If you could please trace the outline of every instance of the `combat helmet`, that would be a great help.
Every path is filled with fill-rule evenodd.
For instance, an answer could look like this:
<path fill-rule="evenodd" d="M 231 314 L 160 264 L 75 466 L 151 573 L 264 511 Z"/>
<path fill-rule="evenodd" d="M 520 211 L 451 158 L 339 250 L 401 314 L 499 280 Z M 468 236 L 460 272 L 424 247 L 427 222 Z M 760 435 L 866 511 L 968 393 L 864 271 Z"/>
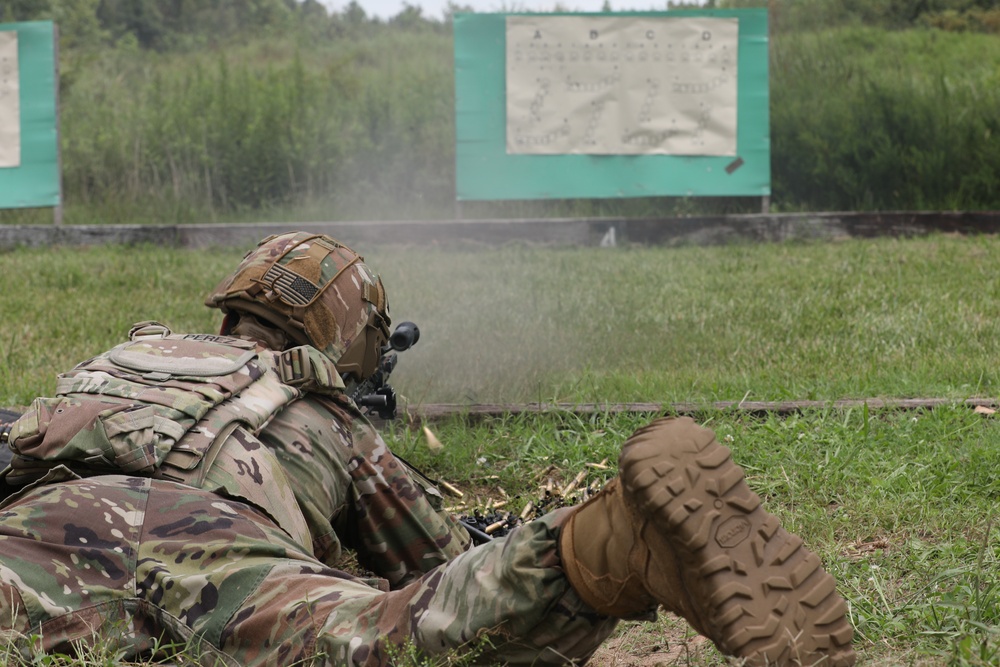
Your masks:
<path fill-rule="evenodd" d="M 222 333 L 239 332 L 238 320 L 259 321 L 280 331 L 296 344 L 308 344 L 320 350 L 336 365 L 339 372 L 356 381 L 364 380 L 376 370 L 381 353 L 388 339 L 390 319 L 387 300 L 381 279 L 364 262 L 364 258 L 347 246 L 327 236 L 302 232 L 293 232 L 268 237 L 246 255 L 233 274 L 223 280 L 204 301 L 207 306 L 220 309 L 227 314 Z"/>

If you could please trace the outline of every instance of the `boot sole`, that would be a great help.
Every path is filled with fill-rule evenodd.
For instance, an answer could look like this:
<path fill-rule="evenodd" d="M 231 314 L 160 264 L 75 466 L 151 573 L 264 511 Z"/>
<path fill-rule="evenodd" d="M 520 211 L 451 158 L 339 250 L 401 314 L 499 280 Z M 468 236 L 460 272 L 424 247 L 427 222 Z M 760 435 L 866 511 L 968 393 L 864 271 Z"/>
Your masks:
<path fill-rule="evenodd" d="M 743 470 L 732 460 L 730 450 L 716 441 L 714 433 L 689 419 L 661 419 L 636 432 L 623 446 L 619 464 L 625 500 L 634 505 L 668 542 L 685 570 L 684 581 L 717 646 L 725 653 L 745 658 L 747 665 L 790 665 L 844 667 L 856 664 L 852 645 L 853 629 L 846 617 L 847 606 L 836 590 L 834 578 L 822 569 L 819 558 L 804 547 L 801 538 L 782 529 L 778 519 L 764 510 L 757 495 L 745 484 Z"/>

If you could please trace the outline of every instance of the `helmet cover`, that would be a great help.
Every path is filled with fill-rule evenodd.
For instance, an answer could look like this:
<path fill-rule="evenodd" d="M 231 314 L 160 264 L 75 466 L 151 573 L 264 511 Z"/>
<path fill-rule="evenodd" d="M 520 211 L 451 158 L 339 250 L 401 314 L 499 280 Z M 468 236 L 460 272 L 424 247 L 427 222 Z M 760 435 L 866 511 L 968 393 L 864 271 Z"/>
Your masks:
<path fill-rule="evenodd" d="M 323 352 L 337 367 L 339 371 L 361 381 L 376 370 L 379 358 L 388 338 L 390 319 L 387 300 L 381 280 L 355 251 L 328 236 L 303 232 L 294 232 L 268 237 L 247 254 L 235 271 L 218 285 L 205 301 L 207 306 L 219 308 L 225 313 L 250 314 L 278 328 L 299 344 L 309 344 Z"/>

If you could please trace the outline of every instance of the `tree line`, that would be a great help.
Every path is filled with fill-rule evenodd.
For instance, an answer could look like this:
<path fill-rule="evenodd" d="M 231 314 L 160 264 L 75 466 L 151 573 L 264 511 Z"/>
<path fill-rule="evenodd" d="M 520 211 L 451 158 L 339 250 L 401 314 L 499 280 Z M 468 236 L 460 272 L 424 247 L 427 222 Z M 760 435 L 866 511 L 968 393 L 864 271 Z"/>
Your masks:
<path fill-rule="evenodd" d="M 352 0 L 340 11 L 331 10 L 317 0 L 7 0 L 0 18 L 5 22 L 53 19 L 71 33 L 70 42 L 111 45 L 125 38 L 134 39 L 141 48 L 163 50 L 190 47 L 192 39 L 216 44 L 239 35 L 247 36 L 275 30 L 300 28 L 305 23 L 334 34 L 357 29 L 365 25 L 387 23 L 401 29 L 441 29 L 455 12 L 473 12 L 472 7 L 452 2 L 443 16 L 426 16 L 418 5 L 406 3 L 399 13 L 387 21 L 368 15 L 357 0 Z M 667 0 L 665 7 L 743 8 L 766 7 L 773 12 L 772 29 L 781 32 L 824 29 L 839 26 L 862 25 L 897 30 L 918 27 L 933 27 L 950 31 L 1000 33 L 1000 9 L 995 0 L 707 0 L 700 4 L 694 0 Z M 619 8 L 614 0 L 605 0 L 604 11 L 625 11 L 629 9 L 629 0 L 622 0 Z M 573 11 L 573 0 L 560 0 L 553 3 L 553 9 Z"/>
<path fill-rule="evenodd" d="M 317 0 L 8 0 L 0 16 L 2 22 L 41 20 L 55 20 L 65 34 L 64 44 L 72 48 L 99 48 L 134 42 L 140 49 L 162 51 L 183 50 L 198 46 L 222 45 L 231 40 L 290 31 L 302 31 L 306 25 L 312 34 L 325 33 L 332 36 L 374 25 L 390 24 L 398 29 L 442 29 L 447 17 L 426 17 L 418 6 L 406 4 L 398 14 L 387 21 L 369 15 L 357 1 L 353 0 L 340 11 L 331 11 Z M 472 11 L 453 4 L 451 11 Z"/>

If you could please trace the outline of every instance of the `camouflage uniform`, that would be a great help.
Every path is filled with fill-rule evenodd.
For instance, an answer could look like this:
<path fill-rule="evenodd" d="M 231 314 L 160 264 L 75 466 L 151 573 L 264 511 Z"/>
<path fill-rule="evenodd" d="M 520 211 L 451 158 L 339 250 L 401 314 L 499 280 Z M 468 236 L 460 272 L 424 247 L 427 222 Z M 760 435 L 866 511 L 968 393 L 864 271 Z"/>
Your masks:
<path fill-rule="evenodd" d="M 387 580 L 392 588 L 400 587 L 469 548 L 469 535 L 450 514 L 442 509 L 443 499 L 436 488 L 419 477 L 390 452 L 386 444 L 350 400 L 342 395 L 322 401 L 309 397 L 296 402 L 277 415 L 258 436 L 280 463 L 280 471 L 290 479 L 296 501 L 309 527 L 312 544 L 306 545 L 322 562 L 335 567 L 341 560 L 341 543 L 356 551 L 360 563 Z"/>
<path fill-rule="evenodd" d="M 408 643 L 429 654 L 462 648 L 488 634 L 496 646 L 485 662 L 536 663 L 589 655 L 614 624 L 586 609 L 558 568 L 556 534 L 563 519 L 559 513 L 478 549 L 469 549 L 468 535 L 441 507 L 439 494 L 394 457 L 344 391 L 343 378 L 360 382 L 373 375 L 390 340 L 388 305 L 381 281 L 354 251 L 325 236 L 294 232 L 264 239 L 205 301 L 225 312 L 222 335 L 174 335 L 157 323 L 138 324 L 128 342 L 60 376 L 55 399 L 39 398 L 10 434 L 16 454 L 4 481 L 22 489 L 0 505 L 0 624 L 43 650 L 61 649 L 97 634 L 122 644 L 125 657 L 151 651 L 162 640 L 196 643 L 206 664 L 285 665 L 314 659 L 323 664 L 388 664 L 394 647 Z M 350 547 L 378 579 L 365 580 L 340 571 L 342 546 Z"/>
<path fill-rule="evenodd" d="M 388 664 L 395 646 L 409 642 L 425 654 L 464 648 L 487 634 L 496 648 L 482 658 L 488 662 L 557 663 L 591 654 L 614 623 L 588 610 L 569 587 L 557 563 L 556 536 L 563 514 L 556 514 L 486 546 L 468 551 L 468 535 L 441 506 L 439 495 L 396 458 L 353 403 L 339 390 L 307 392 L 270 382 L 266 367 L 257 383 L 242 391 L 242 421 L 189 472 L 178 462 L 142 476 L 113 475 L 74 466 L 80 459 L 95 462 L 95 451 L 71 436 L 45 478 L 5 502 L 0 517 L 0 592 L 3 598 L 0 622 L 45 650 L 64 650 L 96 633 L 122 645 L 127 655 L 140 654 L 165 641 L 192 641 L 206 664 L 283 665 L 314 659 L 320 664 Z M 54 438 L 61 427 L 44 411 L 105 409 L 104 423 L 111 443 L 118 465 L 148 472 L 142 461 L 157 457 L 138 434 L 143 420 L 106 402 L 114 397 L 152 400 L 144 386 L 117 374 L 103 354 L 60 378 L 60 399 L 39 399 L 14 436 L 43 421 Z M 361 580 L 337 569 L 344 545 L 356 551 L 359 562 L 379 577 Z M 225 433 L 225 415 L 210 409 L 190 431 L 195 435 Z M 169 401 L 173 407 L 190 405 L 180 392 Z M 275 406 L 255 417 L 245 414 L 260 405 Z M 264 426 L 255 434 L 248 424 L 258 419 Z M 39 436 L 19 441 L 42 447 Z M 172 452 L 191 439 L 179 435 Z M 88 409 L 87 400 L 104 401 Z"/>
<path fill-rule="evenodd" d="M 261 665 L 319 664 L 390 665 L 394 647 L 409 642 L 426 655 L 461 649 L 487 636 L 492 647 L 479 657 L 486 664 L 561 664 L 590 655 L 613 628 L 615 622 L 588 609 L 572 591 L 558 564 L 555 539 L 568 510 L 561 510 L 512 532 L 508 537 L 462 553 L 393 592 L 322 564 L 258 510 L 244 503 L 168 481 L 122 476 L 101 476 L 42 485 L 4 508 L 0 518 L 0 623 L 46 650 L 68 650 L 73 642 L 98 634 L 121 647 L 126 658 L 171 641 L 190 641 L 202 664 Z"/>
<path fill-rule="evenodd" d="M 204 665 L 390 664 L 410 646 L 423 655 L 475 648 L 483 664 L 562 664 L 585 661 L 623 618 L 650 618 L 659 606 L 682 616 L 727 654 L 746 657 L 751 665 L 802 664 L 849 667 L 855 663 L 845 603 L 818 559 L 761 507 L 727 449 L 689 419 L 661 419 L 638 431 L 623 446 L 619 477 L 579 508 L 558 510 L 484 546 L 470 549 L 464 532 L 440 506 L 440 496 L 392 454 L 344 392 L 343 382 L 376 378 L 385 354 L 406 347 L 388 333 L 388 303 L 380 280 L 351 249 L 327 237 L 299 232 L 266 238 L 205 301 L 226 313 L 221 334 L 172 335 L 160 325 L 143 323 L 132 340 L 60 377 L 56 398 L 40 398 L 9 433 L 15 456 L 2 481 L 23 488 L 0 506 L 0 625 L 28 650 L 65 650 L 97 634 L 120 647 L 122 657 L 162 653 L 163 642 L 189 642 Z M 368 581 L 339 570 L 343 545 L 378 576 Z"/>

